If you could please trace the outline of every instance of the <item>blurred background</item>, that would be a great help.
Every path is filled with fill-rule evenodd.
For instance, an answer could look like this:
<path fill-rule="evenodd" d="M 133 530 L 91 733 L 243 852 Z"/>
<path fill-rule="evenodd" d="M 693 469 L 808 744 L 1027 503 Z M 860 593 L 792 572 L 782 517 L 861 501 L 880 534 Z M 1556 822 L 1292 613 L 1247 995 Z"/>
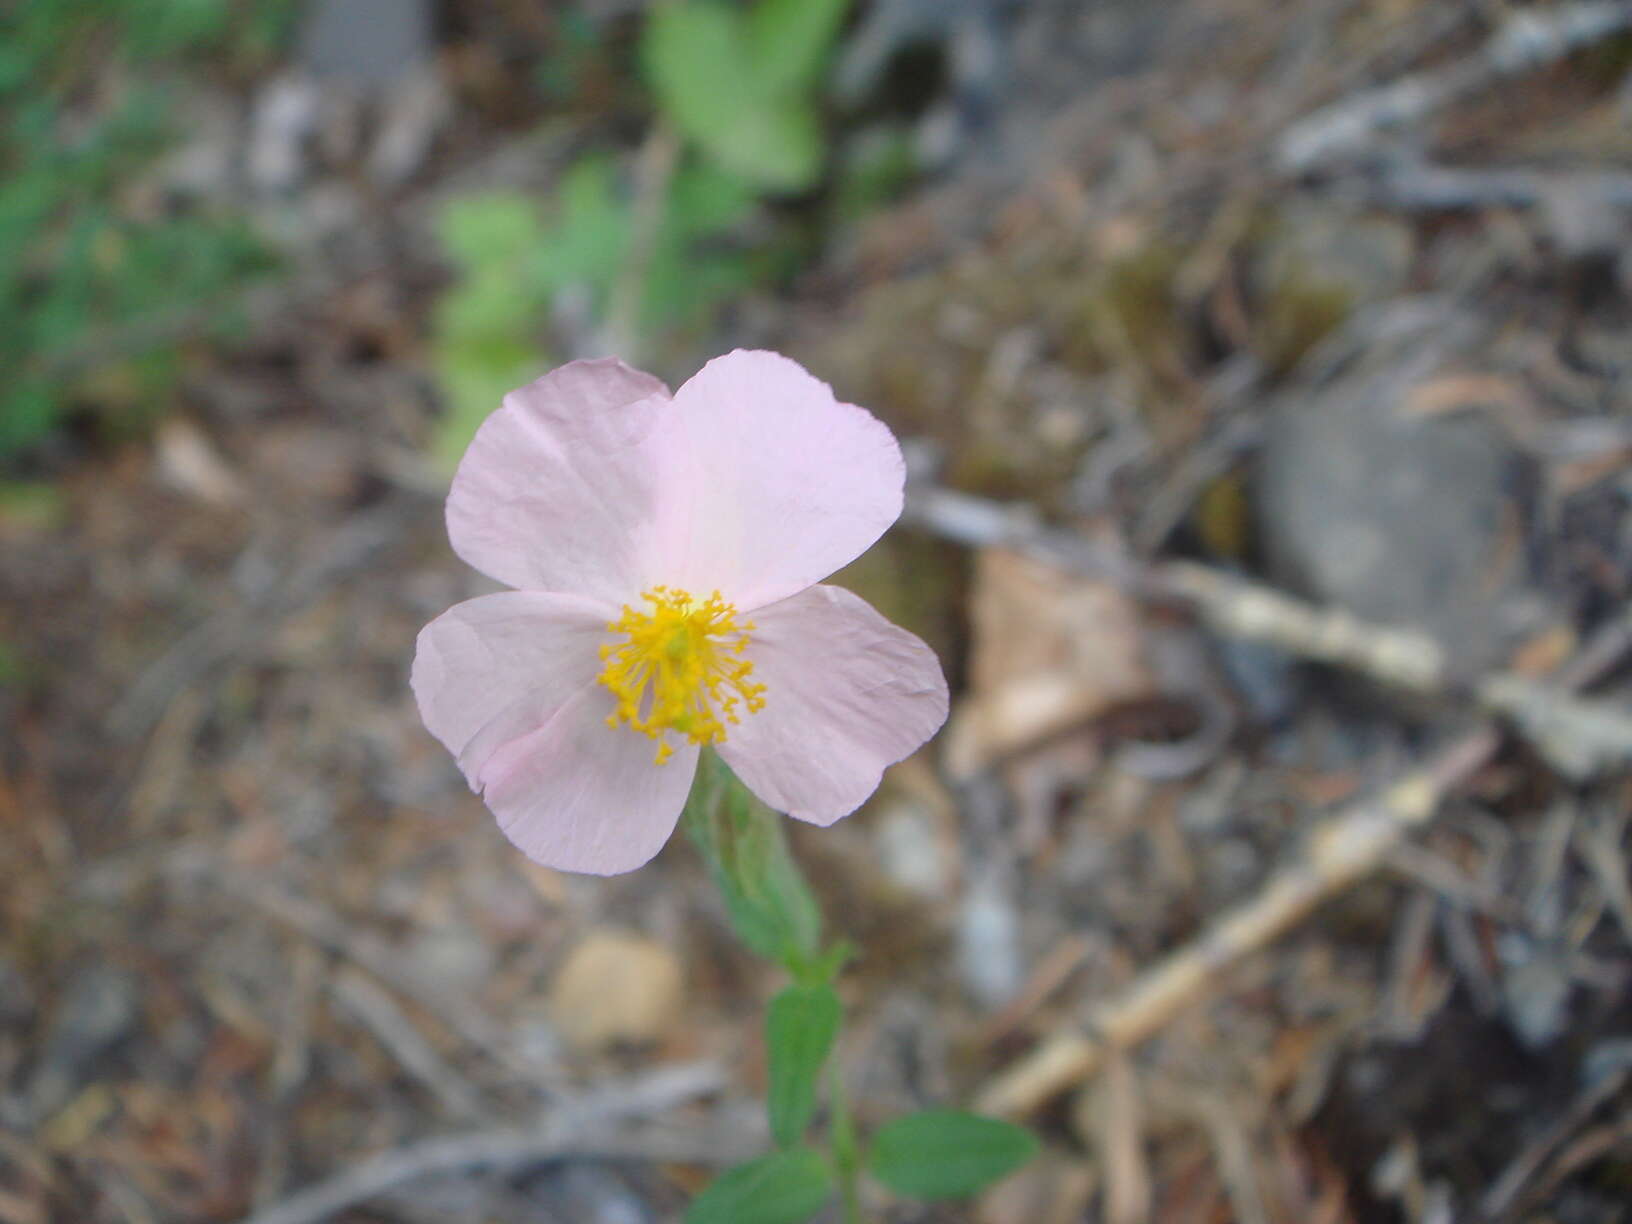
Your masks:
<path fill-rule="evenodd" d="M 1627 1221 L 1632 1200 L 1632 895 L 1627 868 L 1632 536 L 1632 4 L 1468 0 L 16 0 L 0 10 L 0 1211 L 3 1224 L 402 1222 L 629 1224 L 674 1219 L 715 1167 L 762 1149 L 760 1007 L 777 982 L 733 943 L 695 854 L 678 841 L 637 875 L 601 882 L 533 868 L 511 849 L 418 719 L 405 680 L 417 629 L 486 585 L 449 551 L 440 506 L 451 465 L 503 392 L 570 358 L 614 353 L 675 383 L 735 345 L 785 350 L 902 435 L 915 477 L 905 523 L 839 578 L 937 647 L 954 685 L 953 723 L 851 820 L 793 835 L 838 928 L 861 944 L 842 1063 L 864 1118 L 1010 1091 L 1004 1068 L 1126 1003 L 1163 955 L 1211 948 L 1178 1006 L 1134 1016 L 1101 1066 L 1006 1099 L 1043 1134 L 1045 1156 L 975 1205 L 874 1205 L 879 1220 L 1012 1222 Z M 1309 898 L 1265 926 L 1220 923 L 1291 879 Z M 1388 831 L 1367 852 L 1327 829 Z"/>

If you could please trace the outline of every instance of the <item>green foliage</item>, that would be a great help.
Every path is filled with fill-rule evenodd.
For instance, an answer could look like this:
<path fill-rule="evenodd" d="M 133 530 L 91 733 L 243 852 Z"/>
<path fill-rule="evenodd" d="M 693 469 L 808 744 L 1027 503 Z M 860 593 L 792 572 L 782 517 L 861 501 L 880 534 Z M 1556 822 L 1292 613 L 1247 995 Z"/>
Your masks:
<path fill-rule="evenodd" d="M 686 828 L 702 853 L 721 892 L 734 930 L 757 955 L 782 963 L 797 978 L 803 978 L 817 962 L 822 928 L 819 908 L 789 852 L 778 818 L 750 795 L 711 752 L 704 755 L 684 819 Z"/>
<path fill-rule="evenodd" d="M 662 110 L 684 134 L 720 166 L 767 192 L 799 192 L 815 184 L 826 151 L 814 89 L 848 6 L 848 0 L 761 0 L 746 13 L 713 0 L 685 0 L 656 7 L 647 21 L 641 48 L 645 74 Z"/>
<path fill-rule="evenodd" d="M 123 429 L 140 423 L 170 388 L 178 365 L 149 328 L 172 312 L 192 311 L 271 262 L 263 244 L 235 217 L 137 210 L 126 188 L 163 149 L 169 133 L 167 82 L 190 61 L 233 62 L 263 54 L 293 6 L 282 0 L 235 6 L 226 0 L 31 0 L 8 9 L 0 45 L 0 365 L 8 374 L 0 388 L 0 457 L 40 439 L 76 401 L 98 406 L 104 424 Z"/>
<path fill-rule="evenodd" d="M 790 1148 L 801 1141 L 815 1111 L 817 1082 L 839 1032 L 842 1015 L 841 1004 L 831 985 L 823 984 L 816 986 L 790 985 L 773 998 L 767 1013 L 766 1034 L 769 1059 L 768 1111 L 772 1136 L 780 1147 Z"/>
<path fill-rule="evenodd" d="M 848 10 L 850 0 L 760 0 L 748 13 L 747 29 L 753 76 L 765 95 L 791 95 L 808 93 L 818 86 L 830 52 Z"/>
<path fill-rule="evenodd" d="M 842 1075 L 830 1058 L 844 1019 L 841 1001 L 832 983 L 851 950 L 842 942 L 820 951 L 821 913 L 781 835 L 780 817 L 757 803 L 714 752 L 705 752 L 682 819 L 722 893 L 733 928 L 758 954 L 781 962 L 795 980 L 776 995 L 767 1010 L 768 1112 L 772 1136 L 782 1151 L 725 1173 L 694 1203 L 687 1221 L 802 1221 L 824 1206 L 835 1189 L 840 1193 L 846 1222 L 860 1221 L 860 1176 L 865 1170 L 899 1195 L 931 1199 L 968 1197 L 1019 1168 L 1036 1153 L 1036 1140 L 1025 1130 L 1001 1121 L 952 1110 L 927 1111 L 896 1120 L 879 1129 L 870 1146 L 862 1142 L 847 1104 Z M 830 1067 L 825 1153 L 806 1145 L 824 1067 Z"/>
<path fill-rule="evenodd" d="M 932 1110 L 909 1115 L 884 1125 L 874 1136 L 868 1154 L 868 1170 L 881 1182 L 901 1195 L 924 1199 L 950 1199 L 970 1197 L 1023 1166 L 1036 1153 L 1037 1141 L 1026 1130 L 999 1120 L 953 1110 Z"/>
<path fill-rule="evenodd" d="M 666 209 L 647 260 L 641 321 L 646 332 L 663 331 L 710 318 L 717 306 L 774 276 L 780 252 L 778 239 L 774 238 L 752 256 L 720 241 L 754 213 L 758 202 L 755 194 L 745 182 L 705 162 L 692 162 L 681 169 L 672 182 Z"/>
<path fill-rule="evenodd" d="M 515 193 L 491 193 L 450 201 L 438 218 L 437 231 L 440 241 L 464 273 L 457 286 L 438 302 L 434 323 L 433 355 L 448 406 L 432 444 L 433 457 L 449 469 L 455 464 L 483 419 L 498 405 L 503 395 L 541 372 L 545 362 L 532 333 L 548 298 L 542 288 L 516 272 L 538 257 L 546 234 L 532 199 Z"/>
<path fill-rule="evenodd" d="M 834 1175 L 824 1157 L 812 1148 L 796 1148 L 769 1155 L 725 1171 L 694 1200 L 685 1216 L 686 1224 L 803 1224 L 824 1207 L 834 1190 Z"/>
<path fill-rule="evenodd" d="M 839 222 L 853 222 L 899 196 L 917 173 L 917 163 L 910 134 L 904 125 L 885 124 L 857 134 L 847 145 L 838 167 L 832 201 L 832 214 Z"/>
<path fill-rule="evenodd" d="M 607 156 L 591 155 L 578 162 L 563 176 L 553 224 L 535 253 L 531 269 L 536 287 L 549 295 L 572 287 L 590 290 L 598 306 L 604 304 L 605 296 L 618 274 L 629 247 L 632 223 L 628 204 L 618 196 L 615 167 Z"/>
<path fill-rule="evenodd" d="M 748 246 L 736 241 L 758 211 L 762 194 L 805 190 L 816 181 L 826 152 L 815 92 L 851 0 L 760 0 L 745 9 L 712 0 L 677 0 L 650 9 L 640 47 L 645 74 L 662 112 L 689 143 L 656 203 L 631 199 L 610 156 L 589 154 L 566 172 L 552 197 L 538 202 L 509 193 L 455 200 L 441 217 L 440 235 L 460 278 L 437 312 L 432 353 L 450 406 L 431 445 L 436 460 L 450 468 L 505 392 L 549 366 L 547 336 L 552 308 L 566 293 L 596 321 L 612 315 L 647 339 L 707 328 L 719 305 L 783 274 L 798 253 L 797 237 L 784 227 Z M 596 45 L 594 28 L 563 17 L 561 56 L 540 70 L 545 91 L 561 96 L 574 89 L 574 65 Z"/>
<path fill-rule="evenodd" d="M 432 351 L 449 405 L 431 448 L 444 466 L 454 465 L 481 422 L 499 403 L 503 394 L 547 369 L 550 363 L 544 339 L 553 303 L 565 292 L 581 296 L 596 317 L 605 316 L 611 296 L 635 253 L 633 203 L 622 194 L 615 165 L 607 155 L 590 154 L 566 171 L 553 197 L 541 203 L 518 193 L 494 192 L 450 201 L 438 220 L 438 238 L 461 272 L 456 286 L 437 305 Z M 674 175 L 643 262 L 637 323 L 646 335 L 705 323 L 716 306 L 762 278 L 771 253 L 755 260 L 718 242 L 756 208 L 756 196 L 744 183 L 705 163 L 688 163 Z"/>
<path fill-rule="evenodd" d="M 515 260 L 529 258 L 542 242 L 543 231 L 534 202 L 527 196 L 512 192 L 492 192 L 485 194 L 456 198 L 446 205 L 438 218 L 437 236 L 451 257 L 468 271 L 496 270 Z"/>

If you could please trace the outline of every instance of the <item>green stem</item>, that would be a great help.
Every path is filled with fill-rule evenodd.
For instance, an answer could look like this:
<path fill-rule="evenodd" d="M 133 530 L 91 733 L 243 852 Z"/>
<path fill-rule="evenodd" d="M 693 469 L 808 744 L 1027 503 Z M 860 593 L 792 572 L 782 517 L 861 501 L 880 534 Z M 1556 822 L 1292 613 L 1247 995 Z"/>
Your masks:
<path fill-rule="evenodd" d="M 722 894 L 733 929 L 754 952 L 783 966 L 796 982 L 808 986 L 830 984 L 854 951 L 845 940 L 822 948 L 822 915 L 806 879 L 791 855 L 779 816 L 757 801 L 713 752 L 705 751 L 682 821 Z M 859 1145 L 834 1052 L 830 1066 L 831 1155 L 840 1186 L 844 1224 L 862 1224 Z"/>
<path fill-rule="evenodd" d="M 806 980 L 819 960 L 822 918 L 814 896 L 790 852 L 779 816 L 750 795 L 713 752 L 705 752 L 682 821 L 722 893 L 733 929 L 760 956 L 783 965 L 796 980 Z"/>
<path fill-rule="evenodd" d="M 863 1224 L 859 1187 L 859 1148 L 853 1119 L 850 1113 L 838 1057 L 835 1053 L 830 1073 L 829 1101 L 831 1113 L 830 1134 L 833 1156 L 840 1183 L 844 1224 Z"/>

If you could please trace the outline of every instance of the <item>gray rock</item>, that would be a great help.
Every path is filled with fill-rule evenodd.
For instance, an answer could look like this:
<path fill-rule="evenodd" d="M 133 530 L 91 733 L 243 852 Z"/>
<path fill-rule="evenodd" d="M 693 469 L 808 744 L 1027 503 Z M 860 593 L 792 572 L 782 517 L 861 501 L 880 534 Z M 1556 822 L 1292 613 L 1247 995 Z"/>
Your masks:
<path fill-rule="evenodd" d="M 1509 625 L 1519 574 L 1519 553 L 1508 534 L 1516 504 L 1509 492 L 1519 460 L 1490 416 L 1473 409 L 1452 415 L 1414 415 L 1407 410 L 1410 391 L 1439 365 L 1386 358 L 1356 370 L 1339 371 L 1320 391 L 1291 393 L 1273 421 L 1259 460 L 1255 493 L 1261 539 L 1275 579 L 1321 602 L 1335 604 L 1379 623 L 1423 629 L 1435 636 L 1459 663 L 1482 662 Z"/>

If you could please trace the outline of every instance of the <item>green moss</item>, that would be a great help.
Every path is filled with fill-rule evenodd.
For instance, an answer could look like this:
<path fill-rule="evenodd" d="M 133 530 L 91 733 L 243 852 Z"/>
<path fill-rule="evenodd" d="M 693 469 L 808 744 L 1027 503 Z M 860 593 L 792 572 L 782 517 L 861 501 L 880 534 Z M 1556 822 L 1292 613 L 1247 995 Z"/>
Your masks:
<path fill-rule="evenodd" d="M 1173 348 L 1178 340 L 1180 322 L 1173 284 L 1184 256 L 1178 248 L 1160 240 L 1152 240 L 1107 265 L 1098 295 L 1102 305 L 1135 355 L 1148 359 Z"/>
<path fill-rule="evenodd" d="M 1276 285 L 1265 303 L 1255 342 L 1265 366 L 1278 376 L 1288 373 L 1316 346 L 1347 319 L 1353 307 L 1353 295 L 1341 286 L 1305 272 L 1287 275 Z"/>

